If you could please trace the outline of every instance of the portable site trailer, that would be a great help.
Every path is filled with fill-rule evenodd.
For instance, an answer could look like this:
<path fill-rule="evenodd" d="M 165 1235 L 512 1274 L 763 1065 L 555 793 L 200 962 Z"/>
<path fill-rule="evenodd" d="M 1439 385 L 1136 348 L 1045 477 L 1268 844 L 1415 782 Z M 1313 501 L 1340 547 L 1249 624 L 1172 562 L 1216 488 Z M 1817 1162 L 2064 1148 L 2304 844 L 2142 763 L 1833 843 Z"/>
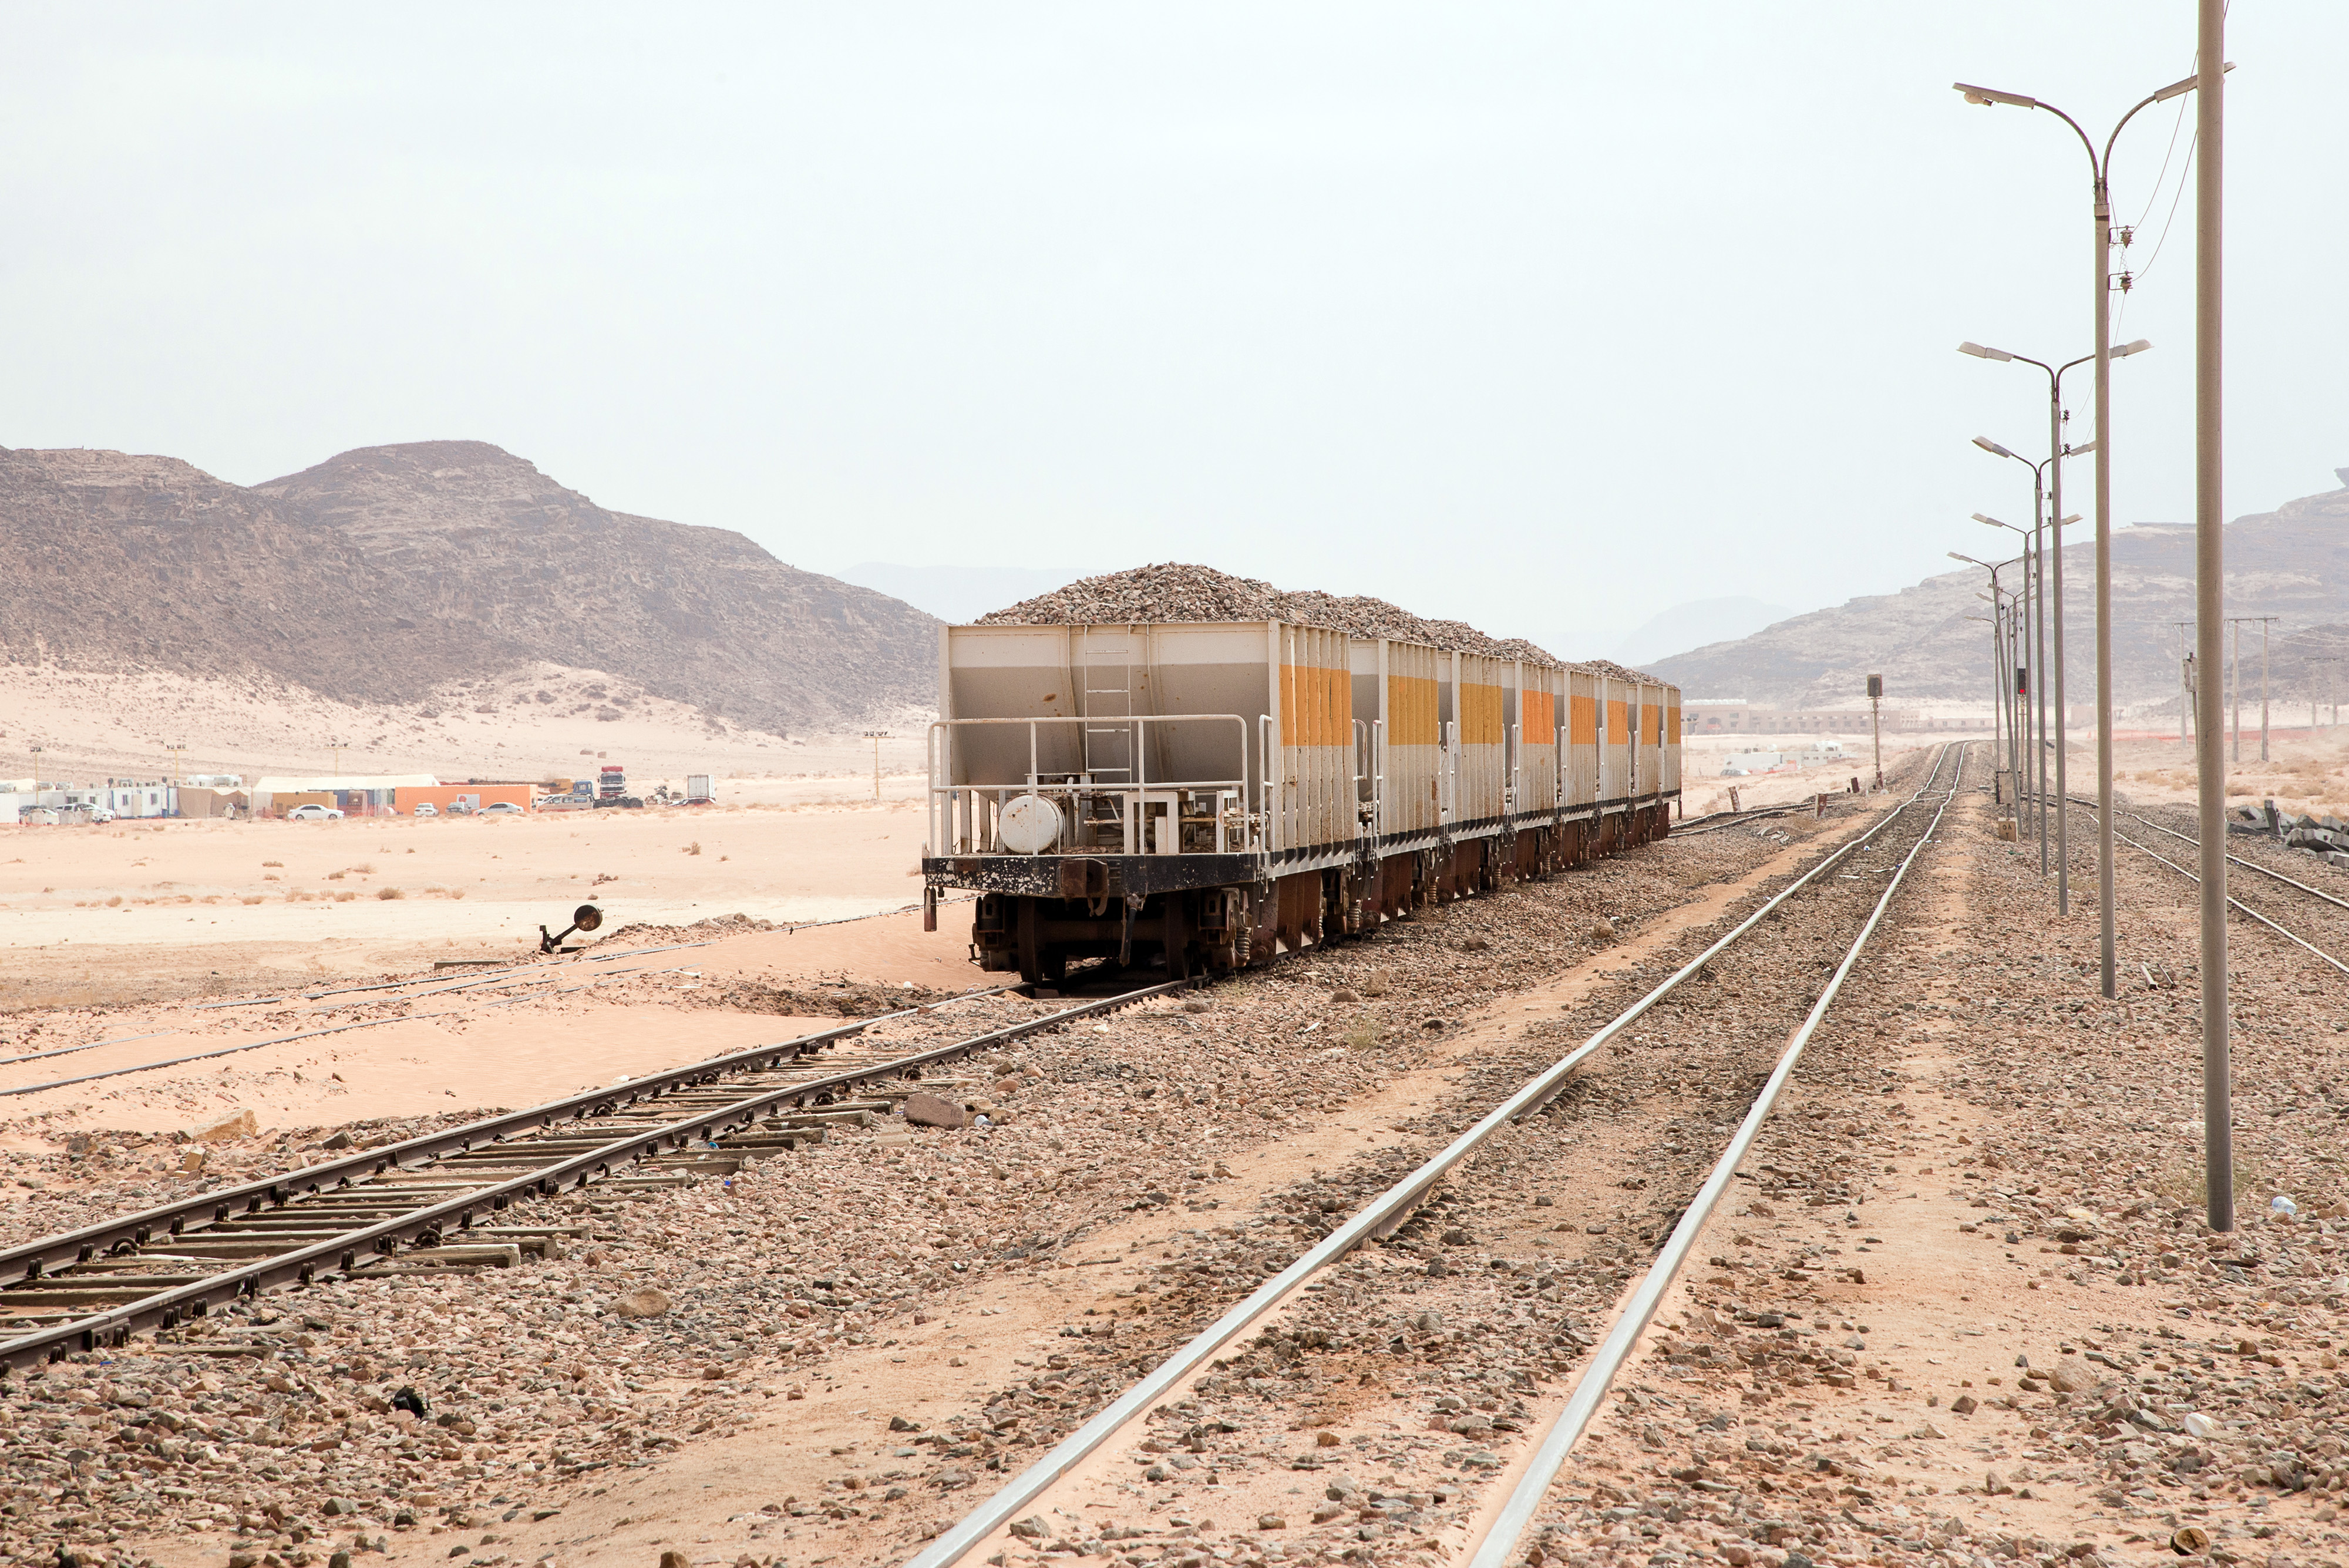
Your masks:
<path fill-rule="evenodd" d="M 1576 863 L 1605 844 L 1637 843 L 1663 832 L 1661 771 L 1635 796 L 1630 717 L 1589 723 L 1609 702 L 1636 715 L 1629 686 L 1581 671 L 1280 622 L 950 626 L 942 632 L 940 718 L 928 733 L 928 849 L 924 861 L 926 919 L 934 929 L 938 895 L 953 888 L 979 893 L 972 944 L 982 967 L 1054 979 L 1074 957 L 1164 963 L 1171 976 L 1233 968 L 1375 925 L 1420 906 Z M 1620 756 L 1610 796 L 1600 742 L 1611 735 Z"/>

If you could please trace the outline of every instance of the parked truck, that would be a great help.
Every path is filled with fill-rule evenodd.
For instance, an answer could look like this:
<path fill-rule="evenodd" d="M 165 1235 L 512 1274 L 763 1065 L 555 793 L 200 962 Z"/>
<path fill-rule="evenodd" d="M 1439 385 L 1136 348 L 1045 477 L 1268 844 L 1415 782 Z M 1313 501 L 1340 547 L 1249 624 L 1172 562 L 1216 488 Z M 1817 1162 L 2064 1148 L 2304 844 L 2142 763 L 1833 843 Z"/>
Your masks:
<path fill-rule="evenodd" d="M 596 784 L 595 805 L 599 808 L 616 807 L 641 808 L 643 801 L 627 794 L 625 769 L 618 763 L 606 763 L 601 769 Z"/>

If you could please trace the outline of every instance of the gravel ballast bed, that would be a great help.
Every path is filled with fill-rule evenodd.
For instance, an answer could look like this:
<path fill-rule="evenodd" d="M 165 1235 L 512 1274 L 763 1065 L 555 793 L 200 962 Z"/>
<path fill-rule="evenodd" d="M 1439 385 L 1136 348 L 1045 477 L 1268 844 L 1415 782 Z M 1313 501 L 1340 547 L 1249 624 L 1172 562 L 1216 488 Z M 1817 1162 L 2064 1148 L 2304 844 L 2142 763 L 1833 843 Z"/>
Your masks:
<path fill-rule="evenodd" d="M 150 1556 L 164 1536 L 299 1562 L 453 1529 L 521 1530 L 516 1519 L 691 1442 L 724 1440 L 773 1400 L 940 1295 L 1050 1268 L 1093 1228 L 1144 1207 L 1204 1200 L 1195 1171 L 1311 1124 L 1322 1110 L 1421 1065 L 1444 1021 L 1601 951 L 1597 916 L 1628 935 L 1708 883 L 1741 874 L 1781 848 L 1776 836 L 1726 835 L 1644 849 L 1552 881 L 1476 899 L 1211 991 L 1204 1015 L 1164 1002 L 1029 1040 L 954 1073 L 989 1088 L 1009 1114 L 1003 1125 L 949 1135 L 846 1130 L 824 1145 L 683 1189 L 544 1200 L 512 1211 L 505 1221 L 584 1226 L 551 1262 L 473 1274 L 340 1282 L 272 1294 L 127 1355 L 74 1358 L 12 1380 L 0 1509 L 0 1557 L 51 1561 L 61 1545 L 98 1562 Z M 74 1220 L 178 1189 L 89 1157 L 55 1160 L 59 1183 L 43 1219 Z M 935 1514 L 937 1492 L 915 1490 L 901 1508 L 867 1492 L 843 1528 L 916 1532 Z M 997 998 L 953 1003 L 940 1020 L 1022 1016 L 1036 1004 Z M 292 1144 L 219 1157 L 236 1174 L 292 1164 Z M 656 1317 L 625 1316 L 621 1299 L 650 1288 L 671 1303 Z M 414 1387 L 429 1412 L 421 1421 L 389 1406 L 401 1387 Z"/>

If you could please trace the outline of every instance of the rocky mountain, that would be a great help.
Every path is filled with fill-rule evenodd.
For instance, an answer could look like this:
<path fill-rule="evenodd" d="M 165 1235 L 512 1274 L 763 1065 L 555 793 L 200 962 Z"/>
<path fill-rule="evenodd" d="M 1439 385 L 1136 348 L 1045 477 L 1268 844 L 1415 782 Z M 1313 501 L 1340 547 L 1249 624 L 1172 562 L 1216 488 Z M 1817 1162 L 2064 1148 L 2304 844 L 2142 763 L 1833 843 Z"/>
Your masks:
<path fill-rule="evenodd" d="M 781 564 L 740 534 L 608 511 L 492 444 L 436 441 L 359 449 L 252 489 L 225 483 L 176 459 L 90 450 L 0 450 L 0 546 L 11 566 L 0 576 L 0 659 L 97 668 L 161 667 L 196 675 L 267 675 L 346 701 L 409 702 L 454 677 L 487 676 L 533 659 L 602 670 L 740 723 L 778 731 L 847 726 L 878 711 L 934 701 L 936 620 L 890 597 Z"/>
<path fill-rule="evenodd" d="M 1882 672 L 1893 701 L 1989 699 L 1988 626 L 1967 618 L 1985 614 L 1986 573 L 1966 566 L 1890 595 L 1857 597 L 1838 607 L 1784 619 L 1754 635 L 1708 645 L 1643 666 L 1696 698 L 1735 698 L 1790 708 L 1847 705 L 1864 691 L 1867 673 Z M 2232 617 L 2273 615 L 2281 674 L 2283 649 L 2325 635 L 2317 629 L 2349 620 L 2349 469 L 2342 469 L 2343 488 L 2293 500 L 2274 512 L 2240 517 L 2226 529 L 2227 613 Z M 2193 617 L 2194 535 L 2191 525 L 2148 524 L 2116 530 L 2111 546 L 2115 695 L 2121 705 L 2173 709 L 2178 688 L 2177 623 Z M 2067 688 L 2085 702 L 2094 690 L 2094 544 L 2086 524 L 2075 524 L 2064 556 Z M 1967 552 L 1996 559 L 1986 529 Z M 2244 642 L 2248 669 L 2253 641 L 2247 627 Z M 2001 582 L 2011 588 L 2020 580 L 2010 569 Z"/>

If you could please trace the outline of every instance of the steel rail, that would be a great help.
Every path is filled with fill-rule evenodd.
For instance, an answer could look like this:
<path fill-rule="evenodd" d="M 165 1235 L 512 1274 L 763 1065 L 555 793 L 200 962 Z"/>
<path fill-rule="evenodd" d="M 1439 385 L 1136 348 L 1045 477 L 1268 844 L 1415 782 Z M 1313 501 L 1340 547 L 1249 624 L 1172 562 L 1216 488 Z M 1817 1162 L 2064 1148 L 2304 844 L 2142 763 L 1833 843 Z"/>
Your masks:
<path fill-rule="evenodd" d="M 422 1014 L 409 1014 L 320 1028 L 127 1066 L 111 1068 L 60 1079 L 0 1089 L 0 1097 L 11 1097 L 57 1089 L 121 1075 L 129 1075 L 337 1033 L 451 1015 L 451 1010 Z"/>
<path fill-rule="evenodd" d="M 500 1115 L 241 1184 L 198 1193 L 143 1210 L 0 1251 L 0 1283 L 38 1278 L 54 1263 L 84 1260 L 126 1241 L 139 1245 L 157 1232 L 173 1233 L 190 1219 L 208 1217 L 222 1206 L 283 1204 L 290 1198 L 431 1158 L 593 1113 L 602 1106 L 625 1106 L 677 1087 L 690 1086 L 735 1070 L 777 1068 L 785 1055 L 796 1055 L 881 1023 L 970 997 L 1001 993 L 1013 986 L 997 986 L 910 1009 L 902 1009 L 780 1042 L 740 1050 L 562 1097 L 533 1107 Z"/>
<path fill-rule="evenodd" d="M 1112 1403 L 910 1559 L 905 1568 L 947 1568 L 1010 1521 L 1058 1480 L 1306 1281 L 1410 1211 L 1440 1179 L 1497 1130 L 1546 1104 L 1589 1057 L 1824 872 L 1874 838 L 1921 798 L 1940 770 L 1939 759 L 1926 786 L 1864 833 L 1834 850 L 1698 955 L 1593 1033 L 1588 1040 L 1529 1081 L 1433 1157 L 1375 1199 L 1168 1357 Z"/>
<path fill-rule="evenodd" d="M 1851 972 L 1919 857 L 1930 845 L 1962 778 L 1965 742 L 1959 742 L 1959 773 L 1929 825 L 1904 858 L 1836 971 L 1789 1041 L 1778 1063 L 1710 1175 L 1686 1210 L 1608 1335 L 1582 1370 L 1573 1392 L 1537 1448 L 1526 1469 L 1468 1561 L 1466 1568 L 1506 1568 L 1569 1451 L 1588 1428 L 1614 1378 L 1646 1328 L 1799 1062 L 1805 1049 Z"/>
<path fill-rule="evenodd" d="M 2229 896 L 2226 901 L 2233 909 L 2277 933 L 2344 975 L 2349 975 L 2349 964 L 2311 943 L 2278 922 Z M 2199 874 L 2178 865 L 2147 846 L 2124 835 L 2116 835 L 2120 842 L 2127 845 L 2199 886 L 2202 880 Z"/>
<path fill-rule="evenodd" d="M 2229 854 L 2225 857 L 2230 863 L 2285 884 L 2325 902 L 2349 910 L 2349 901 L 2241 857 Z M 2178 832 L 2134 811 L 2121 813 L 2156 831 L 2199 847 L 2200 841 L 2193 836 Z M 2067 797 L 2075 805 L 2093 806 L 2095 802 L 2078 797 Z"/>
<path fill-rule="evenodd" d="M 413 1209 L 300 1249 L 264 1259 L 0 1343 L 0 1374 L 18 1365 L 123 1343 L 140 1327 L 173 1327 L 186 1317 L 208 1315 L 211 1305 L 290 1282 L 309 1282 L 322 1273 L 354 1271 L 362 1256 L 394 1251 L 398 1242 L 454 1220 L 459 1231 L 470 1229 L 474 1210 L 502 1210 L 517 1199 L 554 1194 L 566 1185 L 583 1187 L 672 1147 L 732 1130 L 781 1102 L 796 1102 L 983 1050 L 1092 1014 L 1192 988 L 1193 981 L 1170 981 L 1085 1002 L 984 1033 L 816 1078 L 769 1086 L 751 1096 L 556 1159 L 523 1174 Z"/>
<path fill-rule="evenodd" d="M 2349 901 L 2245 858 L 2230 854 L 2227 857 L 2230 863 L 2279 881 L 2345 910 L 2349 910 Z M 2134 812 L 2125 814 L 2157 831 L 2199 846 L 2198 839 L 2172 829 Z"/>
<path fill-rule="evenodd" d="M 0 1067 L 51 1058 L 108 1045 L 125 1044 L 176 1033 L 178 1029 L 164 1029 L 140 1034 L 91 1042 L 81 1044 L 57 1048 L 0 1059 Z"/>

